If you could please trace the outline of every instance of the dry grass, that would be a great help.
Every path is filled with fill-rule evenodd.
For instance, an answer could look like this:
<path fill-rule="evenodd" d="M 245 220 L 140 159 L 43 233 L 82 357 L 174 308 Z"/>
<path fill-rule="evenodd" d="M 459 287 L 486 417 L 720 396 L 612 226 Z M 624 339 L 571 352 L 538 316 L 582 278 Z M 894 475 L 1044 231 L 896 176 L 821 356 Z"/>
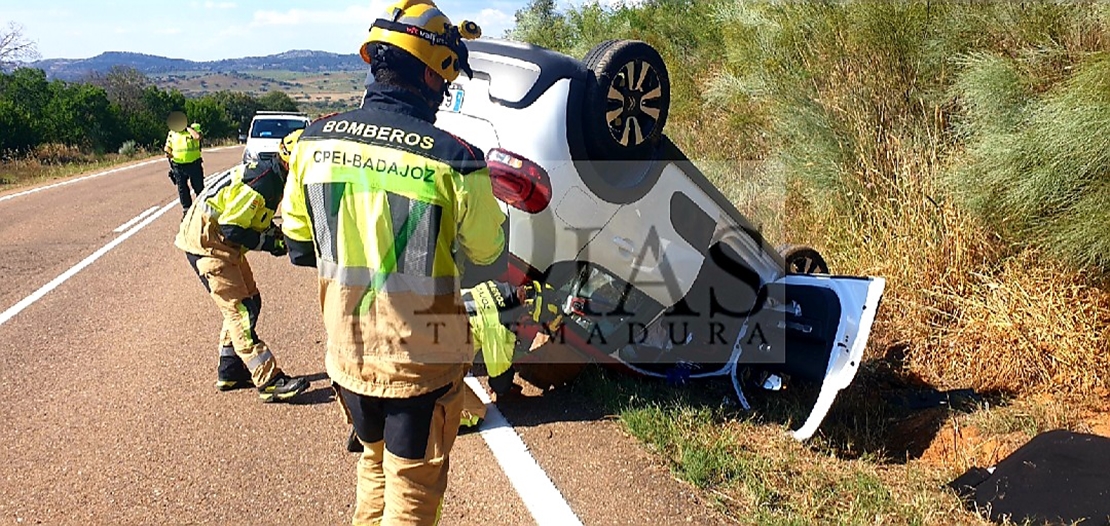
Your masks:
<path fill-rule="evenodd" d="M 142 153 L 130 156 L 115 154 L 96 155 L 92 154 L 84 154 L 75 148 L 55 145 L 43 145 L 37 152 L 21 157 L 0 161 L 0 192 L 27 185 L 70 176 L 126 163 L 146 155 Z"/>
<path fill-rule="evenodd" d="M 156 154 L 142 149 L 133 149 L 126 155 L 117 153 L 101 154 L 89 153 L 75 147 L 56 144 L 46 144 L 27 155 L 0 160 L 0 192 L 6 191 L 25 186 L 117 166 L 144 159 Z M 205 148 L 214 148 L 236 144 L 233 139 L 206 142 Z"/>

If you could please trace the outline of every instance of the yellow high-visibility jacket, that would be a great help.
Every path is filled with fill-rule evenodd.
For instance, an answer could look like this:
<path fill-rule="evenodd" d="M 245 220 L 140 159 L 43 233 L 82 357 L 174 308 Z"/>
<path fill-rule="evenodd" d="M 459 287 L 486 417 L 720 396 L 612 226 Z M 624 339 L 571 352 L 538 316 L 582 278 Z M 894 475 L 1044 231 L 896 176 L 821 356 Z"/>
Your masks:
<path fill-rule="evenodd" d="M 428 393 L 463 377 L 475 353 L 468 337 L 468 319 L 461 303 L 456 249 L 477 266 L 496 262 L 506 246 L 502 225 L 506 219 L 493 195 L 484 156 L 470 144 L 434 127 L 435 112 L 415 95 L 379 84 L 372 86 L 361 109 L 324 118 L 307 127 L 292 154 L 290 176 L 282 206 L 283 229 L 293 262 L 318 267 L 320 300 L 328 336 L 327 373 L 344 388 L 367 396 L 401 398 Z"/>
<path fill-rule="evenodd" d="M 180 132 L 171 130 L 168 134 L 164 149 L 172 155 L 172 162 L 179 164 L 188 164 L 194 162 L 202 157 L 201 146 L 200 141 L 192 137 L 186 129 Z"/>
<path fill-rule="evenodd" d="M 215 180 L 204 189 L 187 212 L 181 224 L 175 243 L 178 248 L 195 255 L 231 259 L 237 258 L 245 251 L 262 249 L 263 233 L 271 227 L 273 219 L 283 194 L 286 171 L 277 159 L 256 163 L 242 164 L 232 168 L 229 175 Z"/>

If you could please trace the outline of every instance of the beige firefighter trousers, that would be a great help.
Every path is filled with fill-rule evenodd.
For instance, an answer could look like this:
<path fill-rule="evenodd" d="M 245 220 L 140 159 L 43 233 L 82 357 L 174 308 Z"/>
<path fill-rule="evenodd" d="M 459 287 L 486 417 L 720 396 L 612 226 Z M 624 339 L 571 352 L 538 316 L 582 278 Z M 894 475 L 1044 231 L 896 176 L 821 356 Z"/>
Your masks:
<path fill-rule="evenodd" d="M 385 438 L 371 442 L 361 440 L 365 449 L 358 463 L 357 474 L 356 506 L 352 522 L 353 526 L 432 526 L 438 523 L 448 479 L 449 455 L 457 436 L 463 405 L 464 391 L 468 389 L 460 378 L 454 382 L 434 401 L 423 458 L 404 458 L 388 450 L 386 446 L 391 430 L 385 430 Z M 355 423 L 352 413 L 359 419 L 367 418 L 366 411 L 376 411 L 389 405 L 388 413 L 395 414 L 405 412 L 406 399 L 372 399 L 345 393 L 340 386 L 337 390 L 337 398 L 349 424 Z M 395 436 L 406 442 L 411 442 L 411 438 L 405 437 L 406 429 L 399 429 L 386 418 L 380 422 L 398 432 Z M 404 419 L 404 426 L 420 418 L 413 414 Z M 365 405 L 361 408 L 351 407 L 351 403 Z"/>
<path fill-rule="evenodd" d="M 257 386 L 265 385 L 281 372 L 271 351 L 259 338 L 256 331 L 257 318 L 261 307 L 261 297 L 245 254 L 228 259 L 190 255 L 190 261 L 223 316 L 223 323 L 220 335 L 220 347 L 233 347 L 237 356 L 244 362 L 251 373 L 253 383 Z"/>

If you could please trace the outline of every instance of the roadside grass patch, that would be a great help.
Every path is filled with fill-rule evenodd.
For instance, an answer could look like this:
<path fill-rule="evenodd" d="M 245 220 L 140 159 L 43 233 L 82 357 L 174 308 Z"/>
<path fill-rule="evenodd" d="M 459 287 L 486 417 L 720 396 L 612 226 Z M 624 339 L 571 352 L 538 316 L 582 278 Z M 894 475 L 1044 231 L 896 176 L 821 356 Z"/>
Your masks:
<path fill-rule="evenodd" d="M 972 466 L 989 467 L 1041 432 L 1056 429 L 1091 432 L 1090 412 L 1108 400 L 1085 405 L 1047 395 L 1015 399 L 1001 395 L 983 395 L 979 401 L 933 409 L 908 409 L 902 405 L 903 396 L 912 396 L 918 385 L 887 386 L 904 380 L 891 378 L 878 362 L 869 362 L 849 390 L 844 391 L 816 437 L 801 444 L 786 433 L 804 417 L 811 401 L 809 392 L 749 393 L 754 410 L 743 412 L 731 400 L 731 386 L 728 381 L 696 380 L 682 386 L 613 374 L 593 366 L 571 388 L 600 405 L 604 413 L 616 415 L 623 429 L 656 455 L 676 477 L 702 490 L 721 514 L 736 524 L 767 525 L 801 525 L 806 524 L 987 525 L 992 523 L 967 510 L 945 485 Z"/>
<path fill-rule="evenodd" d="M 118 153 L 90 153 L 71 146 L 50 144 L 41 146 L 31 153 L 22 156 L 7 158 L 0 158 L 0 192 L 20 187 L 107 169 L 154 156 L 161 153 L 136 146 L 133 141 L 127 141 Z M 237 144 L 233 138 L 206 142 L 205 148 L 215 148 Z"/>
<path fill-rule="evenodd" d="M 704 490 L 724 516 L 739 524 L 767 525 L 822 524 L 988 524 L 973 514 L 962 509 L 957 497 L 942 486 L 956 475 L 949 469 L 913 462 L 895 462 L 875 443 L 875 450 L 863 451 L 861 447 L 847 454 L 833 437 L 858 424 L 830 415 L 820 438 L 803 444 L 789 436 L 783 421 L 796 417 L 805 404 L 806 393 L 797 396 L 767 395 L 784 399 L 777 405 L 755 404 L 752 412 L 744 412 L 730 402 L 731 388 L 728 382 L 696 381 L 677 387 L 661 382 L 628 378 L 591 368 L 572 387 L 602 405 L 606 412 L 617 415 L 623 428 L 657 455 L 678 478 Z"/>

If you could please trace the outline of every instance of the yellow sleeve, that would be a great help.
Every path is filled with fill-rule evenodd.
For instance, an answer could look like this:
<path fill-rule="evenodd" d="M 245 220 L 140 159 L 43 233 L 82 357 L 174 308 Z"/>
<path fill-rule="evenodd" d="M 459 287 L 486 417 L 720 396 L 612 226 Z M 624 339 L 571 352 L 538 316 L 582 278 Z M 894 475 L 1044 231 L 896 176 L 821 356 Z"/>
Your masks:
<path fill-rule="evenodd" d="M 167 134 L 166 143 L 165 141 L 164 147 L 164 151 L 168 153 L 172 153 L 173 149 L 172 148 L 172 143 L 171 139 L 172 135 L 172 132 Z"/>
<path fill-rule="evenodd" d="M 302 183 L 304 169 L 296 160 L 304 156 L 297 155 L 295 148 L 280 207 L 282 218 L 282 229 L 288 251 L 290 262 L 296 266 L 313 267 L 317 265 L 315 246 L 313 242 L 313 234 L 304 187 Z"/>
<path fill-rule="evenodd" d="M 262 195 L 245 184 L 234 184 L 220 191 L 219 199 L 223 208 L 217 220 L 218 224 L 222 226 L 234 226 L 246 229 L 256 230 L 265 222 L 263 217 L 266 213 L 265 201 Z"/>
<path fill-rule="evenodd" d="M 303 184 L 302 169 L 296 161 L 298 157 L 294 156 L 284 191 L 281 207 L 282 229 L 284 236 L 288 239 L 304 243 L 312 243 L 313 236 Z"/>
<path fill-rule="evenodd" d="M 471 262 L 478 265 L 489 265 L 495 262 L 505 249 L 505 238 L 502 226 L 506 218 L 493 194 L 488 167 L 461 177 L 462 183 L 456 193 L 459 226 L 458 235 L 460 246 Z"/>

